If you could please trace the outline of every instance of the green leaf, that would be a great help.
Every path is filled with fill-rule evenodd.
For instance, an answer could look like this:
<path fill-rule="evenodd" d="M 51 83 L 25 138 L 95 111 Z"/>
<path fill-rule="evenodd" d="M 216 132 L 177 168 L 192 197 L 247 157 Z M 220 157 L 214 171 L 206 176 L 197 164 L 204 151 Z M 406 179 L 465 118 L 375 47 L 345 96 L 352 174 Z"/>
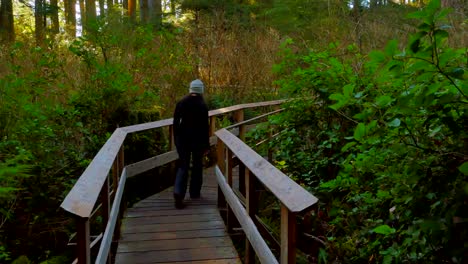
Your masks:
<path fill-rule="evenodd" d="M 392 56 L 398 52 L 398 41 L 396 40 L 392 40 L 390 41 L 389 41 L 385 48 L 385 54 L 389 56 Z"/>
<path fill-rule="evenodd" d="M 384 61 L 385 61 L 385 54 L 381 51 L 380 51 L 375 50 L 370 52 L 369 57 L 374 61 L 378 63 L 380 63 Z"/>
<path fill-rule="evenodd" d="M 353 142 L 349 142 L 344 146 L 343 147 L 341 150 L 341 152 L 345 152 L 346 151 L 353 146 L 357 144 L 354 140 Z"/>
<path fill-rule="evenodd" d="M 401 120 L 399 118 L 395 118 L 395 119 L 388 123 L 387 125 L 390 127 L 399 127 L 401 123 Z"/>
<path fill-rule="evenodd" d="M 392 228 L 387 225 L 381 225 L 373 229 L 374 232 L 380 234 L 387 235 L 395 233 L 397 231 L 393 228 Z"/>
<path fill-rule="evenodd" d="M 392 264 L 393 258 L 393 256 L 391 255 L 385 255 L 383 259 L 383 260 L 382 264 Z"/>
<path fill-rule="evenodd" d="M 381 95 L 383 96 L 380 96 L 376 98 L 376 102 L 375 102 L 377 106 L 381 107 L 380 108 L 388 106 L 392 101 L 392 98 L 390 96 L 386 95 Z"/>
<path fill-rule="evenodd" d="M 344 96 L 350 98 L 352 95 L 354 88 L 354 84 L 348 84 L 343 87 L 343 92 Z"/>
<path fill-rule="evenodd" d="M 465 175 L 468 175 L 468 162 L 464 162 L 458 169 Z"/>
<path fill-rule="evenodd" d="M 366 127 L 364 123 L 359 123 L 356 128 L 353 135 L 356 140 L 360 141 L 364 136 L 366 131 Z"/>
<path fill-rule="evenodd" d="M 449 72 L 448 75 L 458 79 L 463 79 L 464 72 L 463 68 L 457 67 L 458 68 L 451 69 L 453 70 Z"/>
<path fill-rule="evenodd" d="M 347 99 L 346 97 L 341 94 L 331 94 L 329 97 L 329 99 L 337 101 L 339 101 L 329 107 L 335 110 L 337 110 L 346 105 Z"/>

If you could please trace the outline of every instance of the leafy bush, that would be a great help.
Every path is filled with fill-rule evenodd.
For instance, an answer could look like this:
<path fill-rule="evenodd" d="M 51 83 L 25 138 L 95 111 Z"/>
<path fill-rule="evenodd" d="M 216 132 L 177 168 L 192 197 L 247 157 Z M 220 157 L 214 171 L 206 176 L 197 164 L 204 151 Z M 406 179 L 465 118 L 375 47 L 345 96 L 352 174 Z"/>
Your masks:
<path fill-rule="evenodd" d="M 448 36 L 445 17 L 449 11 L 440 7 L 440 1 L 433 1 L 425 9 L 413 13 L 410 17 L 421 21 L 417 32 L 411 39 L 407 49 L 403 51 L 398 50 L 396 41 L 390 42 L 384 51 L 375 51 L 366 56 L 357 53 L 354 47 L 349 47 L 345 54 L 332 45 L 325 51 L 296 56 L 286 45 L 283 62 L 275 68 L 282 78 L 278 82 L 284 94 L 296 98 L 290 101 L 286 111 L 270 119 L 271 124 L 276 125 L 281 132 L 271 145 L 277 147 L 276 158 L 278 166 L 320 198 L 321 206 L 312 232 L 326 240 L 328 260 L 339 260 L 345 263 L 460 263 L 467 260 L 466 251 L 468 236 L 467 220 L 468 204 L 466 133 L 468 83 L 467 79 L 467 55 L 465 50 L 447 48 L 446 43 Z"/>

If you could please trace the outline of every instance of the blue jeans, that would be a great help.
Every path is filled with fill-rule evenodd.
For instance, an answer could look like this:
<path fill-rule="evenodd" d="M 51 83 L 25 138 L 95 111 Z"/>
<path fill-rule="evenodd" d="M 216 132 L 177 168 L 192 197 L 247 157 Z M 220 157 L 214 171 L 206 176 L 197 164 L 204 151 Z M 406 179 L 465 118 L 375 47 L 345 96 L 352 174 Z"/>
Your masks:
<path fill-rule="evenodd" d="M 174 194 L 184 199 L 186 192 L 188 179 L 189 175 L 190 165 L 190 161 L 192 161 L 192 165 L 190 179 L 190 188 L 189 190 L 191 197 L 196 197 L 200 196 L 200 194 L 202 183 L 202 174 L 203 166 L 202 162 L 203 156 L 203 150 L 192 150 L 186 149 L 182 147 L 178 147 L 177 149 L 179 157 L 179 165 L 176 176 L 174 188 Z"/>

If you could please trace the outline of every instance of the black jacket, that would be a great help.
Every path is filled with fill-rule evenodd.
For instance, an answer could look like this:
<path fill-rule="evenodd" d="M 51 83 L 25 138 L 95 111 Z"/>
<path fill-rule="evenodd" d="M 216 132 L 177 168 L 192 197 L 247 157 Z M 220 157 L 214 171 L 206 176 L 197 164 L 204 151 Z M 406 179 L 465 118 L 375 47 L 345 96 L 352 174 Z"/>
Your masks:
<path fill-rule="evenodd" d="M 175 143 L 178 149 L 181 148 L 194 150 L 209 149 L 209 138 L 208 109 L 202 95 L 193 95 L 189 94 L 180 100 L 177 104 L 174 113 L 173 123 Z"/>

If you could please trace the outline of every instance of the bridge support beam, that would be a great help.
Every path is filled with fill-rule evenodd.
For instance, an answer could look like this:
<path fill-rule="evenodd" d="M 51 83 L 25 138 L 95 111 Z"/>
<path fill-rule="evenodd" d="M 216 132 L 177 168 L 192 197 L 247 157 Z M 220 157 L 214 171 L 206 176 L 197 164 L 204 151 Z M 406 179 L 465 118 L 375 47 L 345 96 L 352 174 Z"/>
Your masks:
<path fill-rule="evenodd" d="M 78 217 L 77 222 L 77 248 L 78 264 L 87 264 L 91 263 L 90 244 L 90 231 L 89 218 L 84 218 Z"/>
<path fill-rule="evenodd" d="M 281 252 L 280 263 L 285 264 L 291 264 L 296 263 L 296 214 L 289 211 L 287 207 L 282 204 L 281 207 Z"/>

